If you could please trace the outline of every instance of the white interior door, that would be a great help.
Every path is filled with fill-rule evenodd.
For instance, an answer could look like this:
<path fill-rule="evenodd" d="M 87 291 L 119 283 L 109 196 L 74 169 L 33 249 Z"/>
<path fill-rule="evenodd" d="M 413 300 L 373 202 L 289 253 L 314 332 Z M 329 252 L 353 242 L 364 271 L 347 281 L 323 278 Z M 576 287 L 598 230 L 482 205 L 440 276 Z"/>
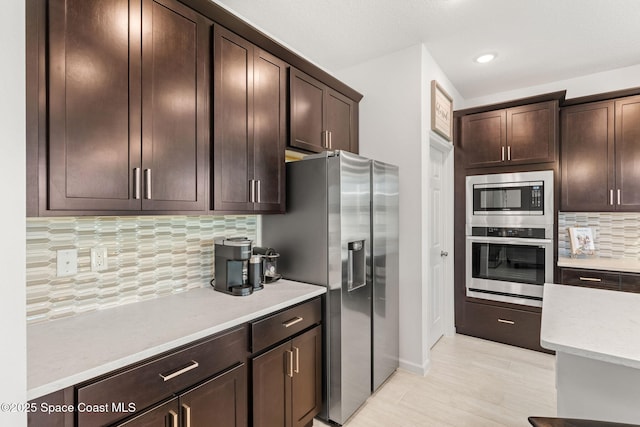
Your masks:
<path fill-rule="evenodd" d="M 449 251 L 447 247 L 445 228 L 447 224 L 445 215 L 451 215 L 447 208 L 445 191 L 446 187 L 446 163 L 448 152 L 444 152 L 431 146 L 430 151 L 429 186 L 430 207 L 429 212 L 430 219 L 429 224 L 429 279 L 428 283 L 429 319 L 428 332 L 429 347 L 433 346 L 445 333 L 447 326 L 446 291 L 446 283 L 447 277 L 446 272 L 447 260 Z"/>

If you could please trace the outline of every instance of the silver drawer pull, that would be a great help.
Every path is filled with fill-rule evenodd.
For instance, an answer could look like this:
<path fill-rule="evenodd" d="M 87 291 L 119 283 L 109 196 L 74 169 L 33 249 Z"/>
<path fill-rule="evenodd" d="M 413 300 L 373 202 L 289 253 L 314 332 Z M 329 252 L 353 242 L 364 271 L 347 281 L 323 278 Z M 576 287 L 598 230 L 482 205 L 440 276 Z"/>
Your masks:
<path fill-rule="evenodd" d="M 511 325 L 515 325 L 515 323 L 514 321 L 497 318 L 498 322 L 507 324 Z"/>
<path fill-rule="evenodd" d="M 199 363 L 193 360 L 192 360 L 190 365 L 168 374 L 159 374 L 159 375 L 165 382 L 183 374 L 196 368 L 199 366 Z"/>
<path fill-rule="evenodd" d="M 583 281 L 596 282 L 602 282 L 602 279 L 598 278 L 584 277 L 579 277 L 579 280 Z"/>
<path fill-rule="evenodd" d="M 282 323 L 282 325 L 286 328 L 290 327 L 304 320 L 303 319 L 302 317 L 296 317 L 294 318 Z"/>

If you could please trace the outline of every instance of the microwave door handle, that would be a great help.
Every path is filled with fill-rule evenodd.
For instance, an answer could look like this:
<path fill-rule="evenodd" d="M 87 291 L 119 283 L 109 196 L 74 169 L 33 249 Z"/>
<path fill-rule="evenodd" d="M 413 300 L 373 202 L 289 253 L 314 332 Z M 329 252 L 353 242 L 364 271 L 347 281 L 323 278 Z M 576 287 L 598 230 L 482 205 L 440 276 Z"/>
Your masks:
<path fill-rule="evenodd" d="M 467 238 L 470 242 L 483 243 L 488 243 L 516 245 L 526 245 L 530 246 L 537 245 L 548 245 L 552 243 L 552 239 L 541 239 L 519 238 L 498 237 L 488 236 L 467 236 Z"/>

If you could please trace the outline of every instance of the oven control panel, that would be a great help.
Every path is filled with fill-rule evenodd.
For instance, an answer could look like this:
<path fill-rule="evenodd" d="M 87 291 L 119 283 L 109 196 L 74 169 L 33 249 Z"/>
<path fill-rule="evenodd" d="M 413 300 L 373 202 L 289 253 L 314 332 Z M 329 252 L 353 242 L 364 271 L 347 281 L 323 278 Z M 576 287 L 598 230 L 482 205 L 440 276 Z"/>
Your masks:
<path fill-rule="evenodd" d="M 528 238 L 545 239 L 545 228 L 534 228 L 528 227 L 524 228 L 508 227 L 472 227 L 472 236 L 504 237 L 513 238 Z"/>

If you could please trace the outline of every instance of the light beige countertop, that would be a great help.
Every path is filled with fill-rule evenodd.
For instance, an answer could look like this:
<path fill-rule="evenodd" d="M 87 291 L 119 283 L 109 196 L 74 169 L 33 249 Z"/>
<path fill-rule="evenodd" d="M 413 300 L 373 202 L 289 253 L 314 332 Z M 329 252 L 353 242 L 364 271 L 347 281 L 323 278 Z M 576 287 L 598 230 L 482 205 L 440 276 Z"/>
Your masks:
<path fill-rule="evenodd" d="M 541 346 L 548 349 L 624 366 L 640 369 L 640 309 L 640 294 L 546 283 L 544 287 L 541 332 Z"/>
<path fill-rule="evenodd" d="M 186 344 L 326 293 L 325 287 L 284 280 L 280 280 L 249 296 L 237 297 L 215 291 L 210 286 L 155 299 L 82 314 L 73 317 L 27 326 L 27 396 L 30 400 L 87 380 Z"/>
<path fill-rule="evenodd" d="M 619 258 L 617 259 L 609 258 L 589 257 L 583 258 L 558 257 L 557 267 L 562 267 L 586 269 L 603 270 L 634 273 L 640 273 L 640 260 L 629 258 Z"/>

